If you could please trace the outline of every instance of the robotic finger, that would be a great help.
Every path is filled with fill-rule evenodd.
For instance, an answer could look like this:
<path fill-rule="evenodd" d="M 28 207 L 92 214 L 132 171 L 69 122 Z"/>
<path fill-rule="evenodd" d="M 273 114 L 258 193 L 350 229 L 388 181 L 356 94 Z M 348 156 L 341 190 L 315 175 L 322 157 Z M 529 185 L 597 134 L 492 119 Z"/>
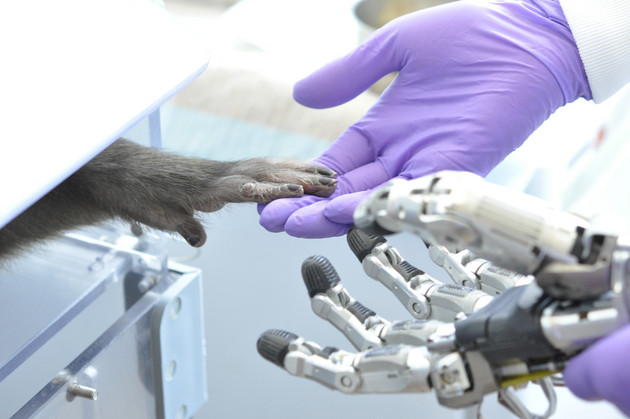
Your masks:
<path fill-rule="evenodd" d="M 428 248 L 430 257 L 435 264 L 442 267 L 446 271 L 456 284 L 468 287 L 475 289 L 479 289 L 490 295 L 495 296 L 508 289 L 517 286 L 527 285 L 535 279 L 532 275 L 523 275 L 513 271 L 498 266 L 487 260 L 477 257 L 467 249 L 453 253 L 443 246 L 437 245 L 429 245 Z"/>
<path fill-rule="evenodd" d="M 452 329 L 450 324 L 434 320 L 422 320 L 400 321 L 392 323 L 354 299 L 342 285 L 339 276 L 330 262 L 324 256 L 311 256 L 305 260 L 302 266 L 302 275 L 310 297 L 313 312 L 336 327 L 353 345 L 357 350 L 365 350 L 392 344 L 403 344 L 422 345 L 427 343 L 434 334 L 446 333 Z"/>
<path fill-rule="evenodd" d="M 486 293 L 463 285 L 444 284 L 404 260 L 396 249 L 390 245 L 384 237 L 370 234 L 354 227 L 348 234 L 347 239 L 349 246 L 361 263 L 367 275 L 381 283 L 390 290 L 415 319 L 430 319 L 451 322 L 463 315 L 467 315 L 487 305 L 493 298 Z M 475 274 L 469 270 L 465 270 L 471 280 L 476 279 Z"/>
<path fill-rule="evenodd" d="M 354 347 L 360 350 L 383 346 L 383 342 L 373 330 L 388 324 L 389 322 L 383 319 L 374 312 L 352 298 L 343 286 L 336 271 L 330 262 L 324 256 L 311 256 L 302 263 L 302 276 L 308 291 L 311 302 L 311 308 L 316 315 L 329 322 L 344 334 Z"/>
<path fill-rule="evenodd" d="M 352 353 L 332 347 L 323 347 L 287 331 L 272 329 L 263 333 L 258 340 L 257 349 L 260 355 L 295 376 L 311 379 L 331 389 L 351 394 L 364 393 L 421 393 L 433 391 L 442 405 L 454 408 L 477 406 L 486 394 L 500 390 L 494 381 L 491 368 L 480 353 L 473 351 L 466 353 L 458 352 L 454 347 L 434 342 L 433 347 L 426 345 L 390 345 L 356 353 Z"/>
<path fill-rule="evenodd" d="M 296 335 L 282 330 L 272 329 L 262 334 L 257 343 L 257 349 L 264 358 L 276 364 L 294 375 L 311 379 L 329 388 L 348 393 L 390 393 L 413 392 L 428 392 L 432 389 L 430 385 L 431 359 L 426 348 L 417 346 L 401 345 L 373 349 L 356 354 L 330 347 L 323 348 Z"/>

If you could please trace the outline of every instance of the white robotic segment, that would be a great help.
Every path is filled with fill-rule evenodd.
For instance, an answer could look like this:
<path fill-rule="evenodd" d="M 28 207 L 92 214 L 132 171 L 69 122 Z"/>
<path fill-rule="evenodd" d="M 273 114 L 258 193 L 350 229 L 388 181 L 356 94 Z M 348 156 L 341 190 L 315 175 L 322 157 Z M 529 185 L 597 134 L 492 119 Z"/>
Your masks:
<path fill-rule="evenodd" d="M 10 2 L 2 6 L 0 17 L 0 35 L 5 41 L 0 46 L 3 65 L 0 71 L 0 103 L 2 140 L 0 144 L 0 186 L 0 228 L 116 139 L 127 129 L 154 110 L 203 71 L 208 61 L 208 51 L 196 36 L 163 9 L 147 0 L 125 0 L 97 1 L 65 0 L 54 2 L 37 0 L 33 2 Z"/>
<path fill-rule="evenodd" d="M 584 219 L 553 208 L 543 200 L 487 182 L 479 176 L 465 172 L 444 171 L 418 179 L 392 182 L 359 205 L 355 217 L 355 224 L 360 227 L 371 224 L 373 218 L 382 227 L 393 232 L 404 231 L 413 231 L 431 243 L 441 243 L 454 252 L 468 248 L 483 258 L 490 256 L 502 262 L 503 267 L 525 274 L 533 272 L 539 265 L 543 256 L 541 248 L 552 258 L 572 263 L 577 258 L 571 253 L 579 237 L 579 231 L 588 228 L 588 222 Z"/>

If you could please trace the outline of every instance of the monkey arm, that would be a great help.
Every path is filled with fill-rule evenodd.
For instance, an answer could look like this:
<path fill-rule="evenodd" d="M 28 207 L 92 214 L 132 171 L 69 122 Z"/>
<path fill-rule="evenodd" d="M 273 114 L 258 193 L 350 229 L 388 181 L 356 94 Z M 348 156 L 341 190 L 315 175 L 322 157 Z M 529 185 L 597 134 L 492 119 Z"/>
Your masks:
<path fill-rule="evenodd" d="M 335 173 L 328 169 L 293 160 L 260 158 L 229 162 L 222 162 L 178 156 L 140 145 L 124 139 L 119 139 L 16 218 L 0 230 L 0 257 L 19 251 L 33 242 L 40 241 L 67 230 L 114 218 L 166 231 L 180 233 L 191 246 L 202 246 L 206 239 L 205 230 L 195 216 L 196 211 L 207 212 L 216 211 L 228 203 L 252 202 L 265 203 L 278 198 L 299 197 L 306 193 L 327 197 L 334 192 L 336 183 Z"/>

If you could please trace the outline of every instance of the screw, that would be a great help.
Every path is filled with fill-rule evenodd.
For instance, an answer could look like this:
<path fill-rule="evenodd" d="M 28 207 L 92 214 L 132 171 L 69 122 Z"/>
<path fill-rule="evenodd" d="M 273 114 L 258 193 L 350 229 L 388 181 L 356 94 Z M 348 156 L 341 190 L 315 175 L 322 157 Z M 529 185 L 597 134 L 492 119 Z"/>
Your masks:
<path fill-rule="evenodd" d="M 96 389 L 89 387 L 81 385 L 75 382 L 68 385 L 67 393 L 71 398 L 76 397 L 74 396 L 93 400 L 97 400 L 98 394 Z"/>
<path fill-rule="evenodd" d="M 157 284 L 158 281 L 156 277 L 152 276 L 150 276 L 143 278 L 138 284 L 138 288 L 141 293 L 145 293 L 146 292 L 150 289 Z"/>
<path fill-rule="evenodd" d="M 441 381 L 447 384 L 451 384 L 455 381 L 454 376 L 447 372 L 444 372 L 440 374 Z"/>
<path fill-rule="evenodd" d="M 440 377 L 441 381 L 446 384 L 452 384 L 457 380 L 459 373 L 455 370 L 451 370 L 445 365 L 441 367 Z"/>

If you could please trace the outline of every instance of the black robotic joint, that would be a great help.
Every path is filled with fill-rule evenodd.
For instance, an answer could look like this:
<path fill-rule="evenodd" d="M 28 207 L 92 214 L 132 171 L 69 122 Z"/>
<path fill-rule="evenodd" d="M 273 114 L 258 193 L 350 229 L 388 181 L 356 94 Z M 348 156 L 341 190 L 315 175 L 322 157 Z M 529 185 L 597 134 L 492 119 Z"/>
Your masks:
<path fill-rule="evenodd" d="M 260 355 L 269 361 L 281 367 L 284 367 L 284 359 L 288 351 L 290 343 L 298 338 L 298 336 L 289 332 L 277 329 L 270 329 L 263 333 L 259 338 L 257 342 L 257 349 Z"/>
<path fill-rule="evenodd" d="M 350 230 L 347 235 L 347 241 L 350 248 L 361 263 L 365 257 L 371 253 L 374 248 L 380 244 L 388 242 L 385 238 L 379 235 L 370 234 L 362 230 L 355 227 Z"/>
<path fill-rule="evenodd" d="M 328 259 L 322 256 L 309 256 L 302 264 L 302 276 L 308 291 L 310 299 L 311 298 L 318 294 L 323 293 L 340 283 L 340 279 L 336 271 Z"/>
<path fill-rule="evenodd" d="M 425 272 L 418 268 L 412 265 L 406 261 L 402 261 L 401 263 L 396 266 L 396 270 L 401 274 L 406 282 L 409 282 L 413 277 L 425 275 Z"/>
<path fill-rule="evenodd" d="M 538 293 L 537 289 L 527 286 L 511 288 L 494 298 L 492 302 L 480 310 L 455 323 L 456 333 L 455 343 L 461 348 L 468 350 L 477 350 L 481 352 L 491 365 L 502 365 L 519 360 L 529 365 L 533 365 L 554 360 L 563 353 L 551 345 L 545 336 L 540 321 L 541 313 L 551 301 L 551 297 Z"/>
<path fill-rule="evenodd" d="M 359 302 L 355 301 L 347 309 L 363 324 L 367 319 L 376 315 L 376 313 L 370 309 L 366 307 Z"/>

